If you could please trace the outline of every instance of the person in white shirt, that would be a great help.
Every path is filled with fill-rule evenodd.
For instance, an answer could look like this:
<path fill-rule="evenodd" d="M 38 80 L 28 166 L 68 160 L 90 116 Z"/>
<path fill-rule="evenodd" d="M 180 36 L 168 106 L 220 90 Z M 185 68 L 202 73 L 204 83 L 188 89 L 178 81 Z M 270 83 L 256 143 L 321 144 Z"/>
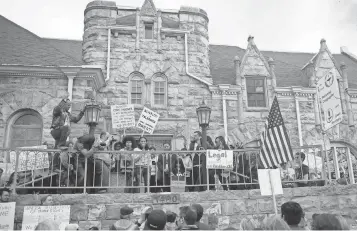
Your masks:
<path fill-rule="evenodd" d="M 148 153 L 149 149 L 149 148 L 146 137 L 140 137 L 138 147 L 138 149 L 144 152 L 136 163 L 135 168 L 135 172 L 139 175 L 136 177 L 140 180 L 139 184 L 141 183 L 141 179 L 144 178 L 145 192 L 147 192 L 148 178 L 148 166 L 150 159 L 150 154 Z"/>

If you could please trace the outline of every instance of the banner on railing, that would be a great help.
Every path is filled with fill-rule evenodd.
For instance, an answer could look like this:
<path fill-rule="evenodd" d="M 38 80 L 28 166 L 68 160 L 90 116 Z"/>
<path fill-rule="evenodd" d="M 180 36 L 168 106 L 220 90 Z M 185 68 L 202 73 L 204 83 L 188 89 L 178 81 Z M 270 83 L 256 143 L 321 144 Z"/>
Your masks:
<path fill-rule="evenodd" d="M 60 226 L 60 230 L 64 230 L 67 224 L 68 226 L 70 219 L 70 205 L 62 205 L 60 206 L 25 206 L 24 209 L 23 217 L 22 230 L 34 230 L 37 225 L 41 222 L 45 220 L 50 220 L 55 222 L 59 224 Z"/>
<path fill-rule="evenodd" d="M 25 151 L 20 151 L 19 156 L 18 167 L 18 171 L 35 170 L 40 169 L 49 168 L 49 160 L 48 153 L 46 152 L 31 151 L 30 149 L 45 149 L 48 147 L 44 146 L 35 146 L 33 147 L 20 148 L 23 149 L 29 149 Z M 16 160 L 16 156 L 17 156 L 15 151 L 11 151 L 10 154 L 10 161 L 12 169 L 11 170 L 13 173 L 15 170 Z"/>
<path fill-rule="evenodd" d="M 206 165 L 208 169 L 233 169 L 233 151 L 231 150 L 207 150 L 206 159 Z"/>
<path fill-rule="evenodd" d="M 14 230 L 13 224 L 14 226 L 14 220 L 15 212 L 16 202 L 11 202 L 7 203 L 0 203 L 0 230 Z"/>
<path fill-rule="evenodd" d="M 145 107 L 144 108 L 138 121 L 137 126 L 137 127 L 150 134 L 153 134 L 155 128 L 160 116 L 159 114 Z"/>
<path fill-rule="evenodd" d="M 131 127 L 135 127 L 135 121 L 134 106 L 132 105 L 112 105 L 111 108 L 112 126 L 114 129 L 127 128 Z"/>

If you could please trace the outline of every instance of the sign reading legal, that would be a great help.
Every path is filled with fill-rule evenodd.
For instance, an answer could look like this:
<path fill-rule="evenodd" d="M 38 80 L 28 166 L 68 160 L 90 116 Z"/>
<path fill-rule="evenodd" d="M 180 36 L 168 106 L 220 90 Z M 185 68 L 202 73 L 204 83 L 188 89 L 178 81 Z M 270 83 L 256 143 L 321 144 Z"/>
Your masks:
<path fill-rule="evenodd" d="M 144 108 L 138 121 L 137 126 L 137 127 L 150 134 L 153 134 L 155 128 L 160 116 L 159 114 L 145 107 Z"/>
<path fill-rule="evenodd" d="M 131 127 L 135 127 L 135 121 L 134 106 L 132 105 L 112 105 L 111 108 L 112 126 L 114 129 L 127 128 Z"/>
<path fill-rule="evenodd" d="M 233 151 L 231 150 L 207 150 L 206 159 L 206 165 L 208 169 L 233 169 Z"/>
<path fill-rule="evenodd" d="M 325 131 L 329 129 L 342 122 L 342 110 L 340 94 L 338 81 L 335 73 L 333 68 L 328 73 L 317 82 L 317 87 L 318 97 L 320 102 L 320 106 L 322 111 L 322 129 Z"/>

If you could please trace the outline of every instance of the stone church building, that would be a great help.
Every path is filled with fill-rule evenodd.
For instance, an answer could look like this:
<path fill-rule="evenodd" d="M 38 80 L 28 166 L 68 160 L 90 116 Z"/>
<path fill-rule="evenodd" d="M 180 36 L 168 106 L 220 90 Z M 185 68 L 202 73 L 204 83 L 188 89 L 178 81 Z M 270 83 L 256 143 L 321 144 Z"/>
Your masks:
<path fill-rule="evenodd" d="M 41 38 L 0 15 L 0 147 L 7 148 L 38 145 L 45 141 L 53 143 L 50 133 L 50 126 L 53 108 L 67 95 L 73 100 L 72 113 L 76 114 L 93 96 L 102 107 L 100 122 L 96 132 L 107 131 L 113 134 L 122 135 L 124 130 L 113 130 L 111 124 L 110 105 L 134 104 L 137 119 L 145 106 L 159 113 L 161 117 L 153 135 L 148 135 L 149 142 L 161 149 L 164 142 L 171 142 L 174 149 L 178 150 L 188 143 L 193 132 L 199 130 L 196 109 L 203 100 L 212 108 L 211 119 L 207 134 L 214 138 L 220 135 L 224 136 L 230 143 L 255 144 L 264 126 L 273 99 L 276 95 L 294 148 L 303 145 L 322 144 L 321 124 L 315 94 L 315 82 L 332 69 L 339 80 L 343 117 L 343 122 L 328 132 L 330 143 L 348 145 L 353 153 L 357 135 L 355 127 L 357 116 L 357 57 L 342 46 L 340 54 L 332 54 L 329 50 L 326 40 L 316 41 L 316 53 L 303 53 L 260 51 L 252 36 L 242 35 L 248 37 L 246 48 L 209 44 L 209 17 L 204 10 L 191 7 L 182 7 L 177 10 L 156 9 L 153 0 L 145 0 L 141 8 L 117 6 L 114 1 L 94 1 L 88 4 L 84 12 L 84 24 L 83 41 Z M 72 137 L 78 137 L 89 130 L 82 120 L 79 124 L 72 124 Z M 126 134 L 140 135 L 141 131 L 135 128 L 125 130 Z"/>

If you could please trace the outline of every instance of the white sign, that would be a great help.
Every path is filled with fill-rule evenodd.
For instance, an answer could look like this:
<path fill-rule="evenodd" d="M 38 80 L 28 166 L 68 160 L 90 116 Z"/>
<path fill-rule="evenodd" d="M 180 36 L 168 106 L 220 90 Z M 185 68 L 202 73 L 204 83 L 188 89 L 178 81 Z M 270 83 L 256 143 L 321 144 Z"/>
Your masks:
<path fill-rule="evenodd" d="M 261 195 L 265 196 L 266 195 L 273 195 L 272 188 L 274 191 L 274 195 L 283 194 L 283 192 L 281 180 L 281 176 L 280 169 L 258 169 L 258 174 L 259 184 L 261 192 Z"/>
<path fill-rule="evenodd" d="M 10 202 L 8 203 L 0 203 L 0 230 L 14 230 L 14 220 L 15 212 L 16 202 Z"/>
<path fill-rule="evenodd" d="M 206 157 L 206 165 L 208 169 L 233 169 L 233 151 L 231 150 L 207 150 Z"/>
<path fill-rule="evenodd" d="M 18 170 L 18 171 L 35 170 L 40 169 L 49 168 L 49 162 L 48 153 L 46 152 L 42 152 L 27 150 L 25 151 L 21 151 L 19 155 Z M 12 167 L 11 171 L 14 172 L 15 170 L 16 160 L 16 156 L 17 156 L 15 151 L 11 151 L 10 154 L 10 162 Z M 23 147 L 20 149 L 47 149 L 47 146 L 43 145 L 44 146 L 25 147 L 27 148 Z"/>
<path fill-rule="evenodd" d="M 160 116 L 159 114 L 145 107 L 144 108 L 138 121 L 137 126 L 137 127 L 150 134 L 153 134 L 155 128 Z"/>
<path fill-rule="evenodd" d="M 24 209 L 22 228 L 22 230 L 34 230 L 37 225 L 41 222 L 45 220 L 51 220 L 59 224 L 60 226 L 60 230 L 64 230 L 67 224 L 68 226 L 70 219 L 70 205 L 62 205 L 60 206 L 25 206 Z"/>
<path fill-rule="evenodd" d="M 135 119 L 134 106 L 132 105 L 112 105 L 111 108 L 112 126 L 114 129 L 127 128 L 131 127 L 135 127 Z"/>
<path fill-rule="evenodd" d="M 322 77 L 317 83 L 317 88 L 318 96 L 320 103 L 320 114 L 322 112 L 322 129 L 325 131 L 329 129 L 342 122 L 342 112 L 341 101 L 338 82 L 335 72 L 331 69 L 326 76 Z"/>

